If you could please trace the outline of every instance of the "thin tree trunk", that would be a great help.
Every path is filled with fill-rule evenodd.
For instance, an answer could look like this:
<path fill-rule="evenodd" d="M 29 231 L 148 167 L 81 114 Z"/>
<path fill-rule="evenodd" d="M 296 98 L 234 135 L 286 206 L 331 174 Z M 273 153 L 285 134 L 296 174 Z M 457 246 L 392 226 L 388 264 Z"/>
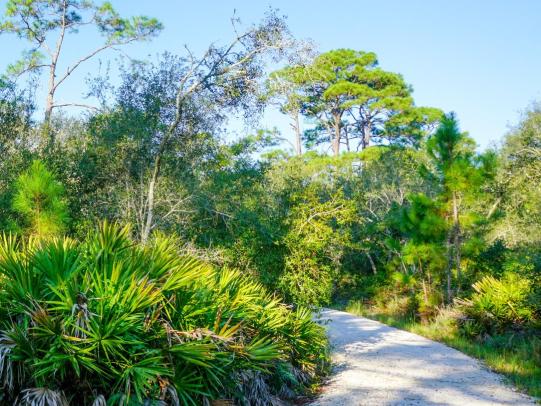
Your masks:
<path fill-rule="evenodd" d="M 446 278 L 446 288 L 447 304 L 450 304 L 453 298 L 452 283 L 452 268 L 454 255 L 453 250 L 454 247 L 453 242 L 453 237 L 450 233 L 447 238 L 447 255 Z M 451 232 L 452 234 L 452 229 Z"/>
<path fill-rule="evenodd" d="M 51 122 L 52 111 L 54 107 L 54 98 L 57 86 L 56 79 L 56 72 L 58 61 L 62 48 L 67 26 L 66 14 L 68 5 L 66 0 L 63 0 L 63 9 L 61 17 L 61 21 L 62 23 L 58 39 L 57 40 L 54 53 L 51 53 L 51 59 L 48 84 L 48 89 L 45 108 L 44 119 L 44 134 L 48 141 L 48 146 L 51 150 L 56 142 L 55 135 L 50 126 Z"/>
<path fill-rule="evenodd" d="M 447 303 L 450 304 L 452 300 L 453 296 L 452 293 L 452 289 L 451 268 L 451 262 L 449 259 L 449 262 L 447 266 L 446 276 L 447 280 Z"/>
<path fill-rule="evenodd" d="M 181 122 L 182 112 L 183 94 L 179 91 L 176 98 L 176 110 L 175 119 L 165 133 L 157 152 L 151 177 L 148 188 L 146 206 L 146 212 L 144 217 L 144 221 L 141 234 L 141 241 L 144 245 L 147 242 L 153 227 L 155 198 L 155 191 L 161 168 L 161 163 L 162 157 L 165 152 L 168 143 Z"/>
<path fill-rule="evenodd" d="M 365 129 L 363 133 L 362 144 L 362 148 L 363 150 L 369 146 L 371 137 L 371 125 L 369 121 L 368 123 L 365 127 Z"/>
<path fill-rule="evenodd" d="M 155 190 L 161 167 L 161 163 L 162 155 L 165 149 L 165 145 L 168 139 L 169 138 L 165 138 L 162 142 L 162 148 L 160 148 L 156 157 L 152 174 L 149 182 L 147 195 L 146 208 L 146 214 L 142 230 L 141 237 L 141 241 L 144 245 L 147 242 L 153 227 L 154 216 L 155 194 Z"/>
<path fill-rule="evenodd" d="M 377 273 L 377 268 L 374 262 L 372 257 L 369 252 L 366 252 L 366 254 L 368 258 L 374 275 L 378 274 Z"/>
<path fill-rule="evenodd" d="M 51 118 L 53 107 L 54 102 L 55 84 L 55 74 L 56 66 L 54 61 L 50 68 L 48 86 L 48 91 L 46 99 L 46 103 L 45 107 L 44 118 L 45 123 L 49 123 Z"/>
<path fill-rule="evenodd" d="M 455 264 L 457 272 L 457 289 L 456 287 L 457 295 L 460 291 L 461 279 L 461 232 L 458 211 L 458 199 L 455 191 L 453 194 L 453 214 L 454 244 Z"/>
<path fill-rule="evenodd" d="M 429 299 L 428 294 L 428 290 L 426 284 L 425 278 L 423 276 L 422 283 L 423 293 L 423 297 L 426 305 L 427 303 L 428 305 Z"/>
<path fill-rule="evenodd" d="M 298 156 L 302 156 L 302 145 L 301 134 L 300 125 L 299 112 L 295 112 L 294 117 L 294 125 L 293 123 L 295 133 L 296 141 L 296 152 Z"/>
<path fill-rule="evenodd" d="M 56 66 L 54 62 L 51 65 L 49 77 L 48 91 L 46 99 L 46 103 L 45 107 L 43 129 L 43 137 L 46 143 L 47 148 L 49 151 L 53 149 L 56 141 L 55 133 L 51 127 L 51 120 L 52 112 L 54 104 L 55 84 L 55 72 Z"/>
<path fill-rule="evenodd" d="M 334 156 L 338 158 L 340 151 L 340 138 L 341 134 L 340 121 L 341 116 L 338 114 L 334 114 L 334 133 L 333 148 Z"/>

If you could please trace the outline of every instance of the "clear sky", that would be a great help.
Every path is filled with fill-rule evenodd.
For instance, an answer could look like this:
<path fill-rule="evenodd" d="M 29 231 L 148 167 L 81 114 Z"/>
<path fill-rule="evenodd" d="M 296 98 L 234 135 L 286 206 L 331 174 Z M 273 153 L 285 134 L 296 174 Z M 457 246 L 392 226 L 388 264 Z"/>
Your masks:
<path fill-rule="evenodd" d="M 463 130 L 469 131 L 482 148 L 498 141 L 511 125 L 516 123 L 522 110 L 541 97 L 541 0 L 535 0 L 369 0 L 343 0 L 339 1 L 307 0 L 232 0 L 228 1 L 134 0 L 112 0 L 113 5 L 122 13 L 128 15 L 143 14 L 156 17 L 163 22 L 165 29 L 161 35 L 150 43 L 131 45 L 125 52 L 136 57 L 154 56 L 166 50 L 175 53 L 182 53 L 185 43 L 198 52 L 211 42 L 224 42 L 231 37 L 230 18 L 235 10 L 244 23 L 251 23 L 260 19 L 269 7 L 278 8 L 282 14 L 287 15 L 290 28 L 297 38 L 312 38 L 322 51 L 338 48 L 349 48 L 376 52 L 382 68 L 401 73 L 413 87 L 417 105 L 435 106 L 444 110 L 457 112 Z M 59 97 L 65 101 L 80 100 L 86 74 L 97 69 L 97 63 L 84 66 L 81 72 L 69 80 Z M 66 60 L 74 58 L 97 44 L 97 36 L 89 32 L 83 32 L 67 43 Z M 0 36 L 0 70 L 14 60 L 23 48 L 23 43 L 14 37 Z M 286 133 L 288 129 L 284 121 L 275 112 L 266 116 L 262 125 L 268 127 L 277 126 Z M 114 58 L 114 53 L 101 56 L 102 60 Z M 0 0 L 3 9 L 6 0 Z"/>

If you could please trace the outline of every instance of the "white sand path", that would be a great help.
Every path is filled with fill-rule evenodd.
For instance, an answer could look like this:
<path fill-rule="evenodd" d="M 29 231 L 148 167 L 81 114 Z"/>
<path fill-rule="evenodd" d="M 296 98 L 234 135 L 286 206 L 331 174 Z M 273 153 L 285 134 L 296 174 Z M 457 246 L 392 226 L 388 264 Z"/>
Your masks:
<path fill-rule="evenodd" d="M 517 392 L 504 383 L 501 376 L 489 371 L 477 361 L 456 350 L 414 334 L 393 328 L 372 320 L 333 310 L 325 310 L 322 315 L 322 320 L 330 319 L 327 325 L 328 332 L 333 350 L 333 360 L 336 365 L 336 370 L 322 394 L 312 405 L 316 406 L 397 405 L 458 405 L 462 406 L 493 405 L 535 405 L 535 400 Z"/>

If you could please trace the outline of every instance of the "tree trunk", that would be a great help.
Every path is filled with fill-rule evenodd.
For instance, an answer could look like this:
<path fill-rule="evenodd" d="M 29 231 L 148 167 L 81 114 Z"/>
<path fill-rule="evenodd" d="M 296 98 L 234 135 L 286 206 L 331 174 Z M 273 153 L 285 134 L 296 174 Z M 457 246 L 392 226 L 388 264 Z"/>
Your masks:
<path fill-rule="evenodd" d="M 453 241 L 454 245 L 455 263 L 456 268 L 457 272 L 457 286 L 456 290 L 457 296 L 460 291 L 461 279 L 461 232 L 458 211 L 458 198 L 456 192 L 453 192 L 453 229 L 454 237 Z"/>
<path fill-rule="evenodd" d="M 53 108 L 54 98 L 54 91 L 50 90 L 47 95 L 46 102 L 44 117 L 44 119 L 45 123 L 49 123 L 51 118 Z"/>
<path fill-rule="evenodd" d="M 159 171 L 161 163 L 161 155 L 158 155 L 156 159 L 152 175 L 149 183 L 147 195 L 146 208 L 146 213 L 142 227 L 141 234 L 141 242 L 145 245 L 149 237 L 152 230 L 154 210 L 155 198 L 155 191 L 157 180 L 159 175 Z"/>
<path fill-rule="evenodd" d="M 300 127 L 299 112 L 295 112 L 294 117 L 294 125 L 293 123 L 295 133 L 296 141 L 296 154 L 299 156 L 303 155 L 302 154 L 302 143 Z"/>
<path fill-rule="evenodd" d="M 339 114 L 334 114 L 334 133 L 333 148 L 333 152 L 335 157 L 338 157 L 340 152 L 340 142 L 341 132 L 340 123 L 341 115 Z"/>
<path fill-rule="evenodd" d="M 362 148 L 363 150 L 369 146 L 371 137 L 371 124 L 372 123 L 368 122 L 364 129 L 362 141 Z"/>
<path fill-rule="evenodd" d="M 161 168 L 161 163 L 162 157 L 165 152 L 168 143 L 181 121 L 182 112 L 181 114 L 182 98 L 180 92 L 177 96 L 176 105 L 177 110 L 174 122 L 170 125 L 161 142 L 157 152 L 151 177 L 148 188 L 146 204 L 146 212 L 144 215 L 144 219 L 141 232 L 141 241 L 144 245 L 147 242 L 153 227 L 155 198 L 155 191 Z"/>
<path fill-rule="evenodd" d="M 451 264 L 451 260 L 449 260 L 449 262 L 447 266 L 446 276 L 447 280 L 447 304 L 450 304 L 452 300 L 453 296 L 452 291 L 452 281 L 451 268 L 452 270 Z"/>
<path fill-rule="evenodd" d="M 447 267 L 446 271 L 447 285 L 447 302 L 450 304 L 454 296 L 459 294 L 462 276 L 461 275 L 461 231 L 459 218 L 458 201 L 457 193 L 453 190 L 451 199 L 452 209 L 452 213 L 449 214 L 452 216 L 452 225 L 447 238 Z M 452 282 L 452 274 L 453 264 L 456 268 L 456 291 L 453 291 Z"/>
<path fill-rule="evenodd" d="M 448 233 L 447 240 L 447 254 L 446 279 L 446 299 L 447 304 L 450 304 L 453 298 L 452 283 L 452 268 L 454 255 L 453 250 L 454 247 L 453 242 L 452 229 L 449 235 Z"/>
<path fill-rule="evenodd" d="M 56 141 L 54 132 L 51 128 L 51 120 L 52 112 L 54 104 L 55 84 L 56 68 L 56 62 L 54 59 L 50 67 L 48 86 L 48 90 L 46 98 L 44 117 L 43 130 L 43 135 L 49 149 L 53 148 Z"/>
<path fill-rule="evenodd" d="M 62 48 L 67 25 L 67 11 L 68 5 L 66 0 L 63 0 L 63 10 L 60 17 L 61 23 L 61 27 L 55 50 L 51 57 L 48 85 L 44 117 L 44 135 L 47 140 L 48 138 L 48 148 L 50 149 L 54 148 L 55 140 L 56 142 L 55 135 L 50 126 L 51 122 L 52 111 L 54 107 L 54 98 L 57 86 L 56 79 L 56 70 L 58 61 Z"/>
<path fill-rule="evenodd" d="M 428 294 L 428 290 L 426 284 L 425 278 L 423 277 L 422 281 L 423 297 L 426 305 L 427 303 L 428 305 L 429 299 Z"/>
<path fill-rule="evenodd" d="M 370 252 L 367 251 L 366 254 L 369 260 L 371 267 L 372 270 L 374 275 L 378 274 L 377 273 L 377 268 L 375 264 L 371 255 L 370 256 Z"/>

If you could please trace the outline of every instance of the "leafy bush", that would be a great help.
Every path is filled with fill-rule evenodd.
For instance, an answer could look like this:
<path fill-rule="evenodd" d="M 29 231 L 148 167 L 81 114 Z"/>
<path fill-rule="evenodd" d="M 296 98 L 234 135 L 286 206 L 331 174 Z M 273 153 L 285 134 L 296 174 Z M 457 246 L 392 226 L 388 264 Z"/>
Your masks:
<path fill-rule="evenodd" d="M 335 273 L 329 267 L 317 263 L 316 259 L 303 257 L 301 253 L 293 253 L 286 261 L 285 271 L 279 279 L 278 287 L 287 299 L 291 302 L 307 306 L 322 306 L 330 303 L 333 285 L 333 277 Z"/>
<path fill-rule="evenodd" d="M 503 331 L 511 327 L 527 325 L 534 321 L 535 317 L 534 305 L 531 301 L 532 285 L 531 281 L 514 273 L 506 272 L 500 280 L 488 275 L 473 285 L 474 292 L 469 299 L 457 299 L 456 302 L 460 310 L 464 312 L 465 317 L 461 326 L 467 335 L 479 335 L 486 332 Z"/>
<path fill-rule="evenodd" d="M 441 306 L 443 302 L 443 295 L 441 291 L 432 287 L 428 287 L 426 292 L 420 292 L 416 294 L 418 304 L 417 309 L 417 314 L 422 322 L 427 322 L 433 320 L 438 314 L 440 310 Z"/>
<path fill-rule="evenodd" d="M 3 388 L 0 404 L 87 405 L 204 404 L 213 399 L 229 399 L 254 405 L 270 404 L 280 396 L 290 396 L 307 386 L 322 369 L 327 359 L 327 345 L 323 328 L 311 321 L 311 312 L 302 308 L 292 311 L 260 286 L 233 270 L 216 271 L 208 265 L 192 258 L 179 256 L 173 240 L 160 236 L 146 246 L 135 245 L 129 238 L 129 230 L 104 223 L 96 233 L 81 244 L 65 238 L 27 242 L 5 235 L 0 243 L 0 383 Z"/>

